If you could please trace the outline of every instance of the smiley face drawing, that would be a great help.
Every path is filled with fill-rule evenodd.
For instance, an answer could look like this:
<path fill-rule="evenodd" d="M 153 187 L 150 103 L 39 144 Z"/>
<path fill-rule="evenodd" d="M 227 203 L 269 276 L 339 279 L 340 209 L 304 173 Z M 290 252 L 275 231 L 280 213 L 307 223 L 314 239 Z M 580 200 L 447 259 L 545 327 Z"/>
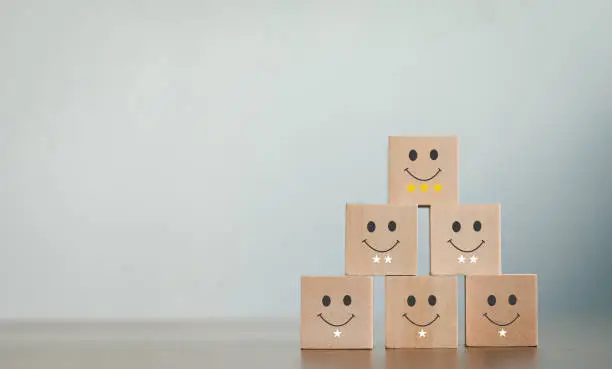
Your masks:
<path fill-rule="evenodd" d="M 457 282 L 455 277 L 412 276 L 386 276 L 385 281 L 385 296 L 386 348 L 452 348 L 458 346 L 457 331 Z"/>
<path fill-rule="evenodd" d="M 525 274 L 523 275 L 498 275 L 488 276 L 482 275 L 466 277 L 466 346 L 538 346 L 537 299 L 537 274 Z"/>
<path fill-rule="evenodd" d="M 371 349 L 373 345 L 373 277 L 359 276 L 340 276 L 320 277 L 302 276 L 301 281 L 301 322 L 300 333 L 302 349 Z"/>
<path fill-rule="evenodd" d="M 501 273 L 501 259 L 500 204 L 462 204 L 458 205 L 446 204 L 432 206 L 430 214 L 430 269 L 432 275 L 493 275 Z"/>
<path fill-rule="evenodd" d="M 345 274 L 350 275 L 416 275 L 417 269 L 417 209 L 416 205 L 346 204 L 345 266 Z"/>
<path fill-rule="evenodd" d="M 445 137 L 409 137 L 393 136 L 389 138 L 388 178 L 389 204 L 415 204 L 421 206 L 430 206 L 435 204 L 450 203 L 456 204 L 458 200 L 458 138 L 453 136 Z"/>

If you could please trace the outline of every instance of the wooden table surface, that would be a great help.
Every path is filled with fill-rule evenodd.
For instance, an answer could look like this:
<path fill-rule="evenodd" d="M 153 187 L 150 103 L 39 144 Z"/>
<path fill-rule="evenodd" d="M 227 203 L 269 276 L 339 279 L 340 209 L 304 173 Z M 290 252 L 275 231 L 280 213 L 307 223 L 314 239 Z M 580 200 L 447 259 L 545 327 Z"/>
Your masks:
<path fill-rule="evenodd" d="M 384 350 L 384 332 L 375 327 L 375 348 L 371 350 L 299 350 L 299 326 L 298 322 L 285 320 L 231 321 L 97 322 L 0 322 L 0 369 L 15 369 L 43 368 L 48 369 L 71 368 L 78 369 L 118 368 L 141 369 L 276 368 L 350 368 L 354 369 L 405 368 L 449 369 L 460 368 L 566 368 L 579 369 L 612 367 L 612 317 L 573 316 L 542 319 L 540 325 L 540 346 L 536 348 L 508 348 L 500 349 L 460 347 L 456 349 Z"/>

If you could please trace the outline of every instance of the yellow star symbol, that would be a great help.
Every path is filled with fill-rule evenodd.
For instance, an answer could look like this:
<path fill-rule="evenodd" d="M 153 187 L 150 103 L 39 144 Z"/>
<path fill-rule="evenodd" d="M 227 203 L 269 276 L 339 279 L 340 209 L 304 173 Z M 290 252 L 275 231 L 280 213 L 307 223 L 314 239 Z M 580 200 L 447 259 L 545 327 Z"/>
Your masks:
<path fill-rule="evenodd" d="M 407 191 L 410 192 L 414 192 L 415 190 L 415 186 L 413 184 L 409 184 L 407 187 Z"/>
<path fill-rule="evenodd" d="M 439 184 L 435 184 L 437 185 L 434 185 L 434 191 L 436 192 L 440 192 L 442 188 L 443 187 Z"/>
<path fill-rule="evenodd" d="M 423 192 L 427 192 L 428 190 L 428 185 L 424 184 L 420 186 L 421 191 Z"/>

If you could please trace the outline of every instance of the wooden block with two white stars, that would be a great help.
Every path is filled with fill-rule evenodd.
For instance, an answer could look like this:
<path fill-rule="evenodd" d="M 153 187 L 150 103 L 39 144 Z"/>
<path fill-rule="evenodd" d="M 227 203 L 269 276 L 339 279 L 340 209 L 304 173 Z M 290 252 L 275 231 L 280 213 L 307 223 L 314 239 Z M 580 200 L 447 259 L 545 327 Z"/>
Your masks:
<path fill-rule="evenodd" d="M 417 275 L 417 228 L 418 214 L 416 205 L 361 204 L 346 204 L 345 264 L 345 275 Z"/>
<path fill-rule="evenodd" d="M 501 273 L 501 241 L 500 204 L 445 204 L 432 206 L 430 212 L 430 275 L 493 275 Z"/>

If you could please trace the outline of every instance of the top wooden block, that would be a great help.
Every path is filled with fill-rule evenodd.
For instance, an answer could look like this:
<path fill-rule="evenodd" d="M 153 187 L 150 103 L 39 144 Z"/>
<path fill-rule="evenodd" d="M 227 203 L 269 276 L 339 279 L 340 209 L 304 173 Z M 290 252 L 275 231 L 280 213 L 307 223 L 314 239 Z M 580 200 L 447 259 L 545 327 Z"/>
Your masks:
<path fill-rule="evenodd" d="M 454 136 L 426 137 L 393 137 L 389 137 L 388 180 L 390 204 L 429 206 L 436 204 L 458 204 L 458 139 Z"/>

